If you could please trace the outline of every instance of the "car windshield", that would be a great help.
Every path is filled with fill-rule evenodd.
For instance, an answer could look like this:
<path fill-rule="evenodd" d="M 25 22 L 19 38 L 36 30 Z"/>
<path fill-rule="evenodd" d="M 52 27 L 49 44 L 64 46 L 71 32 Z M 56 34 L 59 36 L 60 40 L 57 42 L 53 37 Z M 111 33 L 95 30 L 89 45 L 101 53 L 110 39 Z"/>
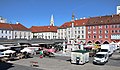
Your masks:
<path fill-rule="evenodd" d="M 108 50 L 106 49 L 101 49 L 101 52 L 108 52 Z"/>
<path fill-rule="evenodd" d="M 99 58 L 103 58 L 104 56 L 104 54 L 96 54 L 95 58 L 96 57 Z"/>

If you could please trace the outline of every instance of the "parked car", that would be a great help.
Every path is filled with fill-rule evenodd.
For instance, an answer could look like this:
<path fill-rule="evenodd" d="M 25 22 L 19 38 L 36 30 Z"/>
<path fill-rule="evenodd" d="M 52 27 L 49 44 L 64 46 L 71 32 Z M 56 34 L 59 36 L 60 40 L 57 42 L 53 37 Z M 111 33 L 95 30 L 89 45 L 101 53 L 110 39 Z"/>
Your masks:
<path fill-rule="evenodd" d="M 109 56 L 108 52 L 100 52 L 96 53 L 96 55 L 94 57 L 93 64 L 103 64 L 104 65 L 107 61 L 108 63 Z"/>

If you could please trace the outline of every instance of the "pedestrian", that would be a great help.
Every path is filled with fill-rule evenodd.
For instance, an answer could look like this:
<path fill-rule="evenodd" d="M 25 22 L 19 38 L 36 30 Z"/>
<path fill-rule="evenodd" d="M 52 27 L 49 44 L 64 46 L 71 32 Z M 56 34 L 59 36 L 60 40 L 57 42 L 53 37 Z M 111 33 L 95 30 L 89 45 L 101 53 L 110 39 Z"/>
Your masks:
<path fill-rule="evenodd" d="M 40 53 L 40 58 L 43 58 L 43 50 L 41 50 Z"/>

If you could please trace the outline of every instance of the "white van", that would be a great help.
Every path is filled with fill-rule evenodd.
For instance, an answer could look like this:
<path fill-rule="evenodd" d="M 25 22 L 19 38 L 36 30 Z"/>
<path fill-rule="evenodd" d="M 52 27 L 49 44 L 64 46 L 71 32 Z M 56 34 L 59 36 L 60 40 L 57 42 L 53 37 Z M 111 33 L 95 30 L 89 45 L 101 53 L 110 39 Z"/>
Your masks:
<path fill-rule="evenodd" d="M 107 52 L 99 52 L 95 54 L 97 55 L 94 56 L 93 64 L 105 64 L 107 61 L 108 63 L 109 55 Z"/>

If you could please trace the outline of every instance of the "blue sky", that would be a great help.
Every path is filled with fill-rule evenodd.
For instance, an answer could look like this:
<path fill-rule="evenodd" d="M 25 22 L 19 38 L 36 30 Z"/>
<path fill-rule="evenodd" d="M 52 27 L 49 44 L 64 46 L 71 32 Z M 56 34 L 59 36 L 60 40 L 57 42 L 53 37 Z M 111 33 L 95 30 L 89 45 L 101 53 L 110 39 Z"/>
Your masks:
<path fill-rule="evenodd" d="M 63 23 L 71 21 L 72 12 L 74 12 L 76 18 L 88 17 L 101 16 L 107 15 L 116 14 L 116 6 L 119 5 L 120 5 L 120 0 L 0 0 L 0 16 L 1 16 L 7 19 L 8 22 L 16 23 L 14 22 L 18 21 L 25 26 L 29 28 L 29 27 L 34 26 L 46 26 L 50 24 L 50 18 L 53 13 L 54 17 L 55 25 L 58 26 L 62 25 Z"/>

